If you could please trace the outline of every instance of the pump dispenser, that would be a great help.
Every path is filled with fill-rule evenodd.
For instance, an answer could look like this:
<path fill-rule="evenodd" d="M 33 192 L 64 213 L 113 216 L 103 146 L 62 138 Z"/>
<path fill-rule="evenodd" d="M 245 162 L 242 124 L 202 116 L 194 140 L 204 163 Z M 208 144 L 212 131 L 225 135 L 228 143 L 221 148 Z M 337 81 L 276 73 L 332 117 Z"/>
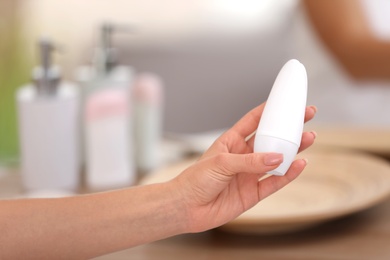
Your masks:
<path fill-rule="evenodd" d="M 283 163 L 279 167 L 267 173 L 277 175 L 284 175 L 288 170 L 296 155 L 300 145 L 303 130 L 307 93 L 307 76 L 305 68 L 299 61 L 292 59 L 283 66 L 276 79 L 273 86 L 263 111 L 255 137 L 254 152 L 271 152 L 282 153 L 284 157 Z"/>
<path fill-rule="evenodd" d="M 94 49 L 93 54 L 92 61 L 90 65 L 81 66 L 77 69 L 75 74 L 77 81 L 81 84 L 83 89 L 82 93 L 85 100 L 93 92 L 107 86 L 106 82 L 109 81 L 108 86 L 112 81 L 116 81 L 118 80 L 123 83 L 126 81 L 131 82 L 133 74 L 133 69 L 129 66 L 121 65 L 118 60 L 118 53 L 117 48 L 114 47 L 113 40 L 115 34 L 120 33 L 129 33 L 133 32 L 133 28 L 126 25 L 119 25 L 106 22 L 99 27 L 97 45 Z"/>
<path fill-rule="evenodd" d="M 117 52 L 112 45 L 112 37 L 115 32 L 129 31 L 130 28 L 115 25 L 108 23 L 104 23 L 100 29 L 100 41 L 95 53 L 93 60 L 92 75 L 89 80 L 85 82 L 83 91 L 84 97 L 83 115 L 85 154 L 86 176 L 86 181 L 87 187 L 91 190 L 98 191 L 115 188 L 125 187 L 133 184 L 136 178 L 135 173 L 132 136 L 132 120 L 130 98 L 133 71 L 131 67 L 120 65 L 117 61 Z"/>
<path fill-rule="evenodd" d="M 98 75 L 106 75 L 113 69 L 117 62 L 116 51 L 112 46 L 112 39 L 115 28 L 112 24 L 108 23 L 104 23 L 100 29 L 100 46 L 95 50 L 94 65 L 97 71 Z"/>
<path fill-rule="evenodd" d="M 72 83 L 60 81 L 60 71 L 58 67 L 52 64 L 52 53 L 56 48 L 50 40 L 42 38 L 39 42 L 40 65 L 33 69 L 33 83 L 22 87 L 17 92 L 17 97 L 21 154 L 22 178 L 23 185 L 26 191 L 43 193 L 48 192 L 53 196 L 57 194 L 71 193 L 77 190 L 79 182 L 78 139 L 78 111 L 79 101 L 78 88 Z"/>
<path fill-rule="evenodd" d="M 110 74 L 114 70 L 118 67 L 122 67 L 118 61 L 118 53 L 117 49 L 113 45 L 113 39 L 115 34 L 120 33 L 130 33 L 134 30 L 130 26 L 124 25 L 118 25 L 106 22 L 99 27 L 98 42 L 96 48 L 95 48 L 92 60 L 92 67 L 89 67 L 89 76 L 91 80 L 96 79 L 100 79 Z"/>
<path fill-rule="evenodd" d="M 42 38 L 39 43 L 40 55 L 41 66 L 36 67 L 33 71 L 33 80 L 37 88 L 38 95 L 45 96 L 54 95 L 57 93 L 60 80 L 60 72 L 58 67 L 52 64 L 52 53 L 55 49 L 53 44 L 49 39 Z"/>

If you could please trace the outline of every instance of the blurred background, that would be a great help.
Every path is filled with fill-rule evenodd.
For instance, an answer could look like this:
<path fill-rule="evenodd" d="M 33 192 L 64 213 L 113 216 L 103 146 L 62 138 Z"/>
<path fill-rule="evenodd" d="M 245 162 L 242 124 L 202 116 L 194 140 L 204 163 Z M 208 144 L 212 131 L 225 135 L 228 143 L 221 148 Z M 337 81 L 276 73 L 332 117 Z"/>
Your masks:
<path fill-rule="evenodd" d="M 23 30 L 24 26 L 19 14 L 19 4 L 15 1 L 1 1 L 0 6 L 0 81 L 0 164 L 5 163 L 16 163 L 18 159 L 18 139 L 16 111 L 16 105 L 15 94 L 17 87 L 29 80 L 29 69 L 31 58 L 27 53 L 26 47 L 28 46 Z"/>
<path fill-rule="evenodd" d="M 164 131 L 176 133 L 195 133 L 228 127 L 249 110 L 266 99 L 276 74 L 289 55 L 287 51 L 290 44 L 286 37 L 292 8 L 297 2 L 293 0 L 273 1 L 218 1 L 142 1 L 78 1 L 74 0 L 63 2 L 44 0 L 15 1 L 1 0 L 1 68 L 0 161 L 16 158 L 18 153 L 15 102 L 14 94 L 17 87 L 29 82 L 32 66 L 39 62 L 37 40 L 43 35 L 51 38 L 63 48 L 60 54 L 55 54 L 54 61 L 62 67 L 64 79 L 75 80 L 77 66 L 91 63 L 93 52 L 98 43 L 98 29 L 102 22 L 109 21 L 134 27 L 133 32 L 124 34 L 119 33 L 114 36 L 113 45 L 119 50 L 120 63 L 132 66 L 137 71 L 149 71 L 157 74 L 164 80 L 165 88 Z"/>
<path fill-rule="evenodd" d="M 97 28 L 102 21 L 111 21 L 121 24 L 128 24 L 134 27 L 134 34 L 117 34 L 114 38 L 114 45 L 118 47 L 121 63 L 131 65 L 138 71 L 149 71 L 159 74 L 166 84 L 166 95 L 164 125 L 166 131 L 181 132 L 196 132 L 229 126 L 246 111 L 265 99 L 277 72 L 286 59 L 288 43 L 284 38 L 294 0 L 272 1 L 197 1 L 184 2 L 171 0 L 162 2 L 151 1 L 82 1 L 68 1 L 64 3 L 54 3 L 50 1 L 30 1 L 23 7 L 33 29 L 28 31 L 49 35 L 65 46 L 65 54 L 58 58 L 58 62 L 62 65 L 68 77 L 72 77 L 75 66 L 90 62 L 93 49 L 96 45 Z M 32 40 L 38 35 L 31 34 Z"/>
<path fill-rule="evenodd" d="M 37 41 L 43 36 L 52 39 L 59 48 L 53 55 L 53 61 L 62 69 L 61 79 L 80 85 L 80 67 L 94 65 L 97 47 L 101 47 L 101 25 L 108 22 L 129 28 L 125 33 L 115 33 L 110 36 L 110 48 L 115 48 L 116 64 L 130 67 L 134 77 L 143 72 L 151 72 L 163 82 L 162 132 L 169 136 L 204 133 L 229 127 L 246 112 L 266 99 L 279 69 L 289 58 L 297 58 L 307 67 L 309 82 L 308 104 L 315 104 L 320 109 L 315 122 L 340 126 L 345 125 L 356 127 L 387 127 L 390 123 L 389 81 L 390 75 L 389 54 L 390 24 L 386 14 L 390 7 L 386 0 L 364 1 L 345 0 L 330 4 L 325 1 L 298 0 L 262 1 L 248 0 L 244 1 L 234 0 L 183 1 L 171 0 L 162 2 L 150 0 L 79 1 L 73 0 L 62 2 L 46 0 L 1 0 L 0 45 L 0 161 L 4 164 L 15 164 L 18 160 L 19 143 L 15 92 L 22 86 L 31 82 L 31 70 L 41 61 Z"/>

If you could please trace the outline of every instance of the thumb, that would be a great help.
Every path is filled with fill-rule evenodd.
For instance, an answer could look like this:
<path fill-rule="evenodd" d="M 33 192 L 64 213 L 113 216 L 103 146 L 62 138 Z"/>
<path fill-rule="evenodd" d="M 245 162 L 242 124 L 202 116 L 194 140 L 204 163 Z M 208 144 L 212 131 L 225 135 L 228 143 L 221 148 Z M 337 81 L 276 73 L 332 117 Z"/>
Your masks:
<path fill-rule="evenodd" d="M 266 174 L 265 173 L 278 167 L 283 161 L 283 154 L 279 153 L 261 153 L 239 154 L 223 153 L 215 156 L 214 160 L 214 165 L 219 171 L 219 172 L 229 176 L 233 176 L 239 173 Z"/>

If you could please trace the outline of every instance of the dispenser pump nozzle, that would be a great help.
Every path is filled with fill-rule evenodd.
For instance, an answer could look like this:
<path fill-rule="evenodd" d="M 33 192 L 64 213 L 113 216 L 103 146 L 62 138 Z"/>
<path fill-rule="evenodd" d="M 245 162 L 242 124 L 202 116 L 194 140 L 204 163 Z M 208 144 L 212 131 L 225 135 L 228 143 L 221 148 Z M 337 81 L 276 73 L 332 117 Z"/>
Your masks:
<path fill-rule="evenodd" d="M 47 71 L 48 71 L 51 66 L 52 62 L 52 57 L 51 55 L 54 49 L 54 47 L 51 41 L 45 38 L 43 38 L 39 41 L 40 55 L 41 65 L 44 70 Z"/>
<path fill-rule="evenodd" d="M 97 69 L 99 74 L 107 74 L 117 63 L 117 55 L 116 50 L 113 46 L 112 41 L 114 33 L 118 32 L 122 32 L 129 33 L 133 32 L 133 28 L 129 26 L 125 25 L 116 25 L 106 22 L 101 25 L 100 30 L 100 45 L 97 50 L 95 56 L 95 65 Z"/>
<path fill-rule="evenodd" d="M 56 48 L 52 41 L 46 38 L 41 38 L 38 43 L 40 60 L 40 65 L 33 70 L 33 79 L 37 87 L 38 93 L 41 95 L 51 95 L 56 93 L 57 89 L 60 79 L 60 75 L 59 68 L 52 64 L 52 53 Z"/>

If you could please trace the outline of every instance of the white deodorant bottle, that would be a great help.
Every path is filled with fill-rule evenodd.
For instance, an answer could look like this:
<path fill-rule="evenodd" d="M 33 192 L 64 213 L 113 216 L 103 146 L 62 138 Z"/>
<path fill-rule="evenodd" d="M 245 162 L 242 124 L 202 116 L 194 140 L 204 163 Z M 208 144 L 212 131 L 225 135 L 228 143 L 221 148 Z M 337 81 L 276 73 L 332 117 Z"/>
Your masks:
<path fill-rule="evenodd" d="M 266 103 L 255 137 L 254 152 L 259 152 L 264 153 L 271 152 L 282 153 L 284 157 L 283 163 L 279 167 L 267 173 L 281 176 L 286 173 L 297 154 L 300 145 L 303 129 L 307 95 L 307 76 L 305 68 L 299 61 L 292 59 L 286 63 L 278 74 Z"/>

